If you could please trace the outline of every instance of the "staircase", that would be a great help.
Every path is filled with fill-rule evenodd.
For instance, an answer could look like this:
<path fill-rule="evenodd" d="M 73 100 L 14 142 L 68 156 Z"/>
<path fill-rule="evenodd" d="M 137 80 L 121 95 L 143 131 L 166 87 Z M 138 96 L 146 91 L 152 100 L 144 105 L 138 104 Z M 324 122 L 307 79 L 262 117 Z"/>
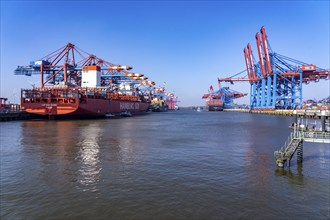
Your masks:
<path fill-rule="evenodd" d="M 287 161 L 290 168 L 290 161 L 292 158 L 295 152 L 298 150 L 299 154 L 297 154 L 298 160 L 298 162 L 302 162 L 302 147 L 303 139 L 300 133 L 301 132 L 292 132 L 289 137 L 287 141 L 284 145 L 280 150 L 274 152 L 274 155 L 276 163 L 279 167 L 284 167 L 286 161 Z"/>

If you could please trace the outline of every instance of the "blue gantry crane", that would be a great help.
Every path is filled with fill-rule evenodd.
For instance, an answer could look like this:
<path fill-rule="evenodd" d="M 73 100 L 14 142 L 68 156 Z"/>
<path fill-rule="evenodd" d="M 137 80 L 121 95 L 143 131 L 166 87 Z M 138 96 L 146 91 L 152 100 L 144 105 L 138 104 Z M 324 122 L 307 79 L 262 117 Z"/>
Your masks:
<path fill-rule="evenodd" d="M 235 99 L 246 96 L 248 94 L 246 93 L 241 93 L 231 89 L 228 87 L 221 87 L 220 82 L 219 85 L 219 90 L 214 91 L 212 84 L 209 89 L 208 93 L 203 95 L 202 98 L 206 100 L 206 104 L 209 108 L 209 110 L 220 110 L 228 108 L 233 108 L 234 106 L 234 99 Z"/>
<path fill-rule="evenodd" d="M 218 78 L 218 82 L 228 82 L 232 83 L 245 81 L 250 83 L 250 107 L 253 109 L 293 109 L 302 107 L 302 88 L 303 83 L 307 84 L 312 81 L 317 82 L 322 79 L 329 79 L 329 69 L 320 68 L 313 64 L 309 64 L 274 52 L 270 47 L 264 26 L 260 30 L 260 34 L 256 33 L 255 37 L 257 46 L 259 60 L 257 63 L 253 56 L 251 46 L 249 43 L 243 51 L 245 60 L 247 76 L 234 78 L 243 72 L 227 78 Z"/>

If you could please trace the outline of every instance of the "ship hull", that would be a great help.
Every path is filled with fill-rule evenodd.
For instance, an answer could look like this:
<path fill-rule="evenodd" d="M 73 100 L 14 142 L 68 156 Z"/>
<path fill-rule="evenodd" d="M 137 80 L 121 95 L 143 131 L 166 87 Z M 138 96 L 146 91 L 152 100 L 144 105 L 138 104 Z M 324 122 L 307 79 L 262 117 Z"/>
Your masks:
<path fill-rule="evenodd" d="M 209 106 L 208 109 L 210 111 L 223 111 L 223 106 Z"/>
<path fill-rule="evenodd" d="M 145 113 L 149 107 L 149 103 L 143 102 L 128 102 L 116 100 L 87 100 L 87 104 L 80 104 L 77 110 L 73 113 L 71 114 L 75 115 L 79 115 L 84 116 L 84 115 L 99 116 L 103 116 L 106 114 L 119 114 L 123 112 L 129 112 L 132 114 L 138 114 Z"/>
<path fill-rule="evenodd" d="M 101 117 L 107 114 L 119 114 L 122 112 L 129 112 L 133 114 L 139 114 L 144 113 L 148 109 L 149 103 L 139 102 L 128 102 L 116 100 L 97 100 L 89 99 L 86 103 L 82 104 L 44 104 L 34 103 L 26 104 L 22 103 L 22 107 L 26 112 L 34 114 L 49 116 L 87 117 Z"/>
<path fill-rule="evenodd" d="M 206 106 L 209 111 L 223 111 L 223 104 L 222 100 L 218 99 L 210 99 L 212 100 L 208 100 L 206 103 Z"/>
<path fill-rule="evenodd" d="M 56 97 L 52 97 L 55 93 L 54 91 L 49 90 L 41 92 L 32 91 L 33 95 L 27 96 L 28 92 L 23 93 L 21 104 L 23 110 L 29 113 L 48 117 L 59 118 L 81 118 L 104 117 L 109 114 L 119 115 L 124 112 L 128 112 L 131 114 L 140 114 L 146 112 L 150 103 L 139 100 L 135 97 L 131 98 L 131 97 L 125 98 L 130 100 L 118 100 L 95 95 L 90 97 L 79 93 L 64 96 L 57 95 Z M 62 93 L 62 90 L 57 90 L 56 94 Z M 37 98 L 35 94 L 39 94 Z"/>

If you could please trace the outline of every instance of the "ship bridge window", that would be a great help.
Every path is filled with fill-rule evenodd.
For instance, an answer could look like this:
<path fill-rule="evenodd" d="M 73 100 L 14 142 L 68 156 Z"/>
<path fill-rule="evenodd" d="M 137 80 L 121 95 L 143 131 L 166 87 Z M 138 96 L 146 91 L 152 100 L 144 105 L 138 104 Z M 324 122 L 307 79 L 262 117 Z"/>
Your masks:
<path fill-rule="evenodd" d="M 48 99 L 42 99 L 43 104 L 44 103 L 47 103 L 48 101 Z"/>

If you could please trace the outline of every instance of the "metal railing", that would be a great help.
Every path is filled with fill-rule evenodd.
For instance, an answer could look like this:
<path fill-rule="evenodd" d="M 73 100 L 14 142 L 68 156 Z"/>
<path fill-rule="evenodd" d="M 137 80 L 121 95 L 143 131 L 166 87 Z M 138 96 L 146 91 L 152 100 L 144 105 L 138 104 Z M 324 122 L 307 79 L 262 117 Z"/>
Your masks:
<path fill-rule="evenodd" d="M 302 133 L 301 131 L 304 141 L 311 142 L 317 142 L 326 143 L 330 143 L 330 132 L 311 131 L 310 131 L 303 131 Z"/>

